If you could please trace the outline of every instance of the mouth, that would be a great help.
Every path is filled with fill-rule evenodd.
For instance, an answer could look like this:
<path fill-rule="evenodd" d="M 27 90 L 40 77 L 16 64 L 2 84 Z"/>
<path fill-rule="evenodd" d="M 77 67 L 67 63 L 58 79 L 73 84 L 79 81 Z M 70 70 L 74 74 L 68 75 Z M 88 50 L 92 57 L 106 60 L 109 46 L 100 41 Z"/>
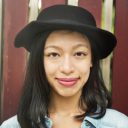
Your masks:
<path fill-rule="evenodd" d="M 75 85 L 78 81 L 80 78 L 56 78 L 59 84 L 60 84 L 66 87 L 71 87 Z"/>

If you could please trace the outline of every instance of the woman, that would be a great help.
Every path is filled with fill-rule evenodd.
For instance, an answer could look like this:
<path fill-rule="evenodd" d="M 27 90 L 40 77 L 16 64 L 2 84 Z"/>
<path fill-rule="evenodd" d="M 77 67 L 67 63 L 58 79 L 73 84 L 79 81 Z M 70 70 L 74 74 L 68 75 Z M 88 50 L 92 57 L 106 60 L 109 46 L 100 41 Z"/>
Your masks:
<path fill-rule="evenodd" d="M 16 37 L 15 42 L 15 47 L 24 47 L 30 53 L 26 75 L 24 83 L 24 87 L 17 115 L 4 122 L 1 126 L 1 128 L 69 128 L 88 128 L 128 128 L 128 118 L 123 114 L 115 110 L 107 109 L 111 107 L 111 98 L 104 84 L 100 70 L 99 63 L 100 60 L 108 56 L 112 51 L 116 45 L 116 39 L 114 35 L 107 31 L 97 28 L 95 20 L 91 13 L 86 10 L 82 8 L 73 6 L 65 5 L 56 5 L 45 9 L 40 13 L 36 21 L 29 23 L 24 29 L 20 31 Z"/>

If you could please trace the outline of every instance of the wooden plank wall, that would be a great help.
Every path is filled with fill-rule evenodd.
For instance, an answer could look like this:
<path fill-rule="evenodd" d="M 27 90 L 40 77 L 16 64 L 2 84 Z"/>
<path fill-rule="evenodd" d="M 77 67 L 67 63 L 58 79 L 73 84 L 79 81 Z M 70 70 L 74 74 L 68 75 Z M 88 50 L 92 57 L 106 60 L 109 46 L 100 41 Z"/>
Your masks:
<path fill-rule="evenodd" d="M 42 9 L 43 9 L 50 6 L 58 4 L 66 4 L 66 0 L 41 0 L 42 2 Z"/>
<path fill-rule="evenodd" d="M 2 51 L 2 18 L 3 10 L 2 9 L 3 5 L 2 7 L 3 2 L 4 1 L 0 0 L 0 103 L 2 102 L 2 98 L 1 97 L 2 97 L 2 93 L 1 89 L 2 89 L 1 85 L 2 81 L 1 83 L 2 79 L 1 81 L 2 75 L 2 53 L 1 55 Z M 3 106 L 0 105 L 0 116 L 1 114 L 1 110 L 2 108 L 1 107 Z"/>
<path fill-rule="evenodd" d="M 15 114 L 16 112 L 17 107 L 23 80 L 26 57 L 26 54 L 24 50 L 22 49 L 15 49 L 13 43 L 15 35 L 19 30 L 21 28 L 26 24 L 27 19 L 28 15 L 27 17 L 28 7 L 27 9 L 28 4 L 27 0 L 19 0 L 21 1 L 13 0 L 4 0 L 4 4 L 3 2 L 4 8 L 3 7 L 4 11 L 3 17 L 4 17 L 3 29 L 4 27 L 3 33 L 4 31 L 3 37 L 4 35 L 3 40 L 4 44 L 3 45 L 3 67 L 2 85 L 2 100 L 3 102 L 1 104 L 1 120 L 7 119 L 9 117 Z"/>
<path fill-rule="evenodd" d="M 16 114 L 19 99 L 22 86 L 22 82 L 24 77 L 24 73 L 26 58 L 26 53 L 22 48 L 20 49 L 15 49 L 13 45 L 13 42 L 15 35 L 19 30 L 21 28 L 28 22 L 28 13 L 29 7 L 28 9 L 29 0 L 19 0 L 21 1 L 13 0 L 4 0 L 4 25 L 3 29 L 4 35 L 3 40 L 4 38 L 3 60 L 2 59 L 3 65 L 3 74 L 2 81 L 3 81 L 2 85 L 0 85 L 2 89 L 1 92 L 2 92 L 1 99 L 2 100 L 1 105 L 0 103 L 2 109 L 1 112 L 1 121 L 2 121 Z M 128 104 L 126 104 L 127 99 L 128 95 L 127 90 L 128 92 L 128 82 L 126 72 L 127 74 L 128 69 L 127 62 L 128 54 L 126 54 L 127 49 L 128 45 L 127 40 L 128 40 L 127 35 L 125 36 L 126 31 L 128 34 L 128 29 L 126 26 L 127 21 L 128 23 L 128 18 L 127 14 L 128 10 L 128 1 L 126 0 L 119 0 L 117 1 L 116 2 L 116 34 L 118 37 L 118 46 L 115 51 L 114 53 L 113 68 L 113 89 L 112 87 L 113 94 L 113 98 L 114 102 L 113 107 L 125 113 L 126 114 L 128 114 Z M 102 1 L 103 0 L 96 0 L 94 5 L 94 0 L 79 0 L 78 5 L 88 9 L 89 10 L 95 15 L 96 20 L 99 27 L 101 26 Z M 45 8 L 51 5 L 60 4 L 68 4 L 67 0 L 42 0 L 42 8 Z"/>
<path fill-rule="evenodd" d="M 116 48 L 114 53 L 113 68 L 113 81 L 112 85 L 113 99 L 113 108 L 115 108 L 120 111 L 128 115 L 128 99 L 127 101 L 128 95 L 128 60 L 128 0 L 116 0 L 116 11 L 115 28 L 115 33 L 117 37 L 118 41 L 118 44 Z"/>

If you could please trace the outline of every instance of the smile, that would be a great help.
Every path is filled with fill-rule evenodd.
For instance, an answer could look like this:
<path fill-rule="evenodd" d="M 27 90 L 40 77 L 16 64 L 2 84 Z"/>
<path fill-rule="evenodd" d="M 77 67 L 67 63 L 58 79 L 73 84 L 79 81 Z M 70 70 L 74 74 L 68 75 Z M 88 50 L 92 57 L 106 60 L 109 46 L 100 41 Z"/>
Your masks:
<path fill-rule="evenodd" d="M 78 82 L 79 78 L 57 78 L 58 83 L 66 87 L 72 87 L 73 86 Z"/>

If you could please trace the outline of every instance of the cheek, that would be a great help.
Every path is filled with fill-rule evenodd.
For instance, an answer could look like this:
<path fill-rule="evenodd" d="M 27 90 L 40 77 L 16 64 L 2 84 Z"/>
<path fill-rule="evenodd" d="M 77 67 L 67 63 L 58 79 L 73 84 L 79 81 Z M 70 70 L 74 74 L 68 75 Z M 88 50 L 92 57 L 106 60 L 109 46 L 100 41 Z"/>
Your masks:
<path fill-rule="evenodd" d="M 90 74 L 90 68 L 92 67 L 92 63 L 90 62 L 82 62 L 78 64 L 77 67 L 78 70 L 80 75 L 84 82 L 86 82 L 87 81 Z"/>
<path fill-rule="evenodd" d="M 57 69 L 57 65 L 55 65 L 55 64 L 48 61 L 44 61 L 44 66 L 45 72 L 47 77 L 50 76 L 54 75 Z"/>
<path fill-rule="evenodd" d="M 83 62 L 76 63 L 76 66 L 79 71 L 84 73 L 85 72 L 91 71 L 90 70 L 90 69 L 92 66 L 92 62 L 90 61 L 81 61 Z"/>
<path fill-rule="evenodd" d="M 83 70 L 82 74 L 81 72 L 81 79 L 82 77 L 81 81 L 82 79 L 82 84 L 83 86 L 86 85 L 87 82 L 89 78 L 90 74 L 90 68 L 86 68 L 86 66 Z"/>

